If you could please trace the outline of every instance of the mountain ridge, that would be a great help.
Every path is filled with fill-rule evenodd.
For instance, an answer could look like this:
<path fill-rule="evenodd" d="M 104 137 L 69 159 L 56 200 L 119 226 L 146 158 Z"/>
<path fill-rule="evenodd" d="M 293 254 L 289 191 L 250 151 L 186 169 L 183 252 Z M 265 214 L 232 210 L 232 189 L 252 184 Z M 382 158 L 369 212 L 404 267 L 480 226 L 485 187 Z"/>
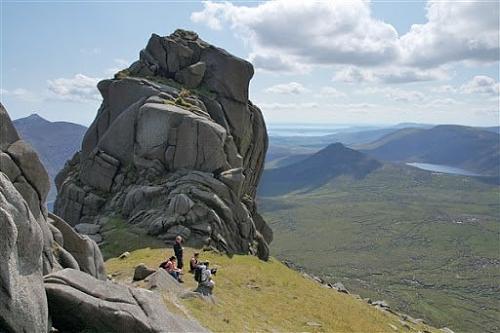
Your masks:
<path fill-rule="evenodd" d="M 285 193 L 300 189 L 304 190 L 317 187 L 341 175 L 350 176 L 356 178 L 361 178 L 365 176 L 382 165 L 380 162 L 358 151 L 346 147 L 340 143 L 333 143 L 304 159 L 292 164 L 278 168 L 265 170 L 264 172 L 259 190 L 259 195 L 276 195 Z"/>
<path fill-rule="evenodd" d="M 83 136 L 87 128 L 85 126 L 69 122 L 58 121 L 54 122 L 48 120 L 35 113 L 23 118 L 19 118 L 13 121 L 14 126 L 22 138 L 29 142 L 37 152 L 45 167 L 49 175 L 51 186 L 47 200 L 50 207 L 56 199 L 56 189 L 54 181 L 56 174 L 63 168 L 65 164 L 80 148 Z"/>
<path fill-rule="evenodd" d="M 361 151 L 381 160 L 404 162 L 419 162 L 454 166 L 489 176 L 498 176 L 500 165 L 500 136 L 493 132 L 472 127 L 455 125 L 439 125 L 429 129 L 403 129 L 387 135 L 369 144 L 355 147 Z"/>

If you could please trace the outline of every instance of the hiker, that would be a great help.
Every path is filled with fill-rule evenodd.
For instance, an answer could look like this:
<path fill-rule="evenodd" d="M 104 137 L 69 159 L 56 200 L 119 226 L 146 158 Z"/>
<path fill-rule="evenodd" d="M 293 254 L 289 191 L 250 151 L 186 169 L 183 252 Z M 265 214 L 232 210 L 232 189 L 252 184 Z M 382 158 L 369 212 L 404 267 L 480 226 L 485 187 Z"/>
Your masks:
<path fill-rule="evenodd" d="M 195 252 L 193 256 L 190 260 L 190 268 L 189 272 L 192 273 L 194 273 L 196 266 L 198 266 L 199 262 L 199 260 L 198 262 L 199 252 Z"/>
<path fill-rule="evenodd" d="M 209 263 L 208 261 L 196 266 L 194 278 L 198 282 L 198 286 L 195 291 L 200 293 L 204 295 L 211 295 L 213 291 L 215 284 L 212 278 L 212 275 L 216 275 L 217 269 L 209 269 Z"/>
<path fill-rule="evenodd" d="M 183 249 L 181 244 L 183 240 L 181 236 L 179 235 L 177 236 L 176 237 L 175 242 L 173 247 L 175 256 L 177 260 L 177 267 L 182 270 L 183 268 Z"/>
<path fill-rule="evenodd" d="M 171 256 L 167 262 L 159 266 L 163 268 L 173 277 L 180 283 L 184 283 L 180 276 L 182 270 L 177 267 L 176 262 L 176 258 L 175 256 Z"/>

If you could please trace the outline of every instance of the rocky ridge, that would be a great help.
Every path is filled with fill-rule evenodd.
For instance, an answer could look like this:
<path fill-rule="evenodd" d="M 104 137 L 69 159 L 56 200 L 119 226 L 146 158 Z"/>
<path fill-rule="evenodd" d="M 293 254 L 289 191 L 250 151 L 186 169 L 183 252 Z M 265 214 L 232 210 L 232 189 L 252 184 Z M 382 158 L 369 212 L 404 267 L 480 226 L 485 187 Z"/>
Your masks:
<path fill-rule="evenodd" d="M 256 190 L 262 171 L 268 140 L 262 113 L 248 98 L 248 86 L 254 72 L 251 64 L 201 40 L 196 33 L 177 29 L 172 35 L 164 37 L 153 34 L 138 60 L 127 69 L 116 74 L 114 79 L 101 81 L 97 86 L 104 100 L 95 119 L 85 135 L 81 150 L 66 165 L 56 178 L 58 193 L 54 211 L 72 225 L 105 223 L 105 217 L 117 213 L 131 223 L 139 226 L 168 243 L 178 234 L 183 235 L 190 246 L 209 246 L 228 253 L 252 253 L 266 260 L 269 255 L 268 245 L 272 239 L 272 231 L 257 211 L 255 203 Z"/>
<path fill-rule="evenodd" d="M 97 244 L 89 238 L 78 233 L 60 217 L 47 212 L 46 200 L 50 185 L 48 175 L 33 148 L 26 142 L 20 139 L 4 107 L 0 104 L 0 231 L 2 238 L 0 245 L 0 332 L 32 332 L 65 331 L 78 332 L 87 330 L 120 332 L 125 326 L 129 332 L 204 331 L 197 323 L 172 316 L 163 305 L 159 295 L 146 290 L 132 288 L 106 280 L 103 258 Z"/>

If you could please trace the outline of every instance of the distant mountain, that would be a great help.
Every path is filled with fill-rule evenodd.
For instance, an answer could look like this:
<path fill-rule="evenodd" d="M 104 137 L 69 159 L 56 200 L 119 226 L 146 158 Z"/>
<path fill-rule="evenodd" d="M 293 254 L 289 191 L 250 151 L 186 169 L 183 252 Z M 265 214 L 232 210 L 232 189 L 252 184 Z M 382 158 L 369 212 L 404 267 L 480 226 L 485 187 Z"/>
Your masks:
<path fill-rule="evenodd" d="M 491 127 L 483 127 L 478 129 L 483 129 L 487 131 L 493 132 L 499 134 L 500 134 L 500 126 L 495 126 Z"/>
<path fill-rule="evenodd" d="M 405 128 L 389 134 L 369 144 L 356 148 L 376 158 L 387 161 L 420 162 L 458 167 L 484 175 L 497 176 L 499 172 L 500 162 L 500 136 L 492 131 L 472 127 L 453 125 L 440 125 L 429 129 L 421 128 Z"/>
<path fill-rule="evenodd" d="M 63 166 L 67 160 L 71 158 L 76 151 L 80 148 L 83 136 L 87 128 L 84 126 L 68 122 L 51 122 L 43 118 L 37 114 L 33 114 L 27 117 L 18 119 L 13 121 L 14 125 L 21 137 L 30 143 L 36 150 L 48 172 L 51 182 L 51 189 L 47 200 L 49 205 L 55 200 L 56 192 L 53 180 L 56 175 Z"/>
<path fill-rule="evenodd" d="M 293 164 L 278 168 L 265 170 L 259 188 L 259 194 L 266 196 L 271 195 L 277 195 L 301 189 L 307 190 L 318 187 L 339 176 L 346 175 L 355 178 L 362 178 L 382 165 L 380 162 L 358 151 L 346 147 L 340 143 L 336 143 L 330 145 L 314 154 Z"/>
<path fill-rule="evenodd" d="M 340 142 L 345 145 L 356 145 L 369 143 L 383 136 L 398 130 L 398 128 L 384 128 L 372 129 L 357 131 L 339 131 L 338 133 L 320 136 L 270 136 L 270 146 L 288 146 L 320 149 L 334 142 Z"/>

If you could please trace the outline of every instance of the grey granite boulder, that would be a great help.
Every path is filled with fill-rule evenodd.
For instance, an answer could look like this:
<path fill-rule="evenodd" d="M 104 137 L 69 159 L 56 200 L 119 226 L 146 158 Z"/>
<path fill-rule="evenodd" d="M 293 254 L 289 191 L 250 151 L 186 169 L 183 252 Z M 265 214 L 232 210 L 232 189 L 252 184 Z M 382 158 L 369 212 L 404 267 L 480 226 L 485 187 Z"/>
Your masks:
<path fill-rule="evenodd" d="M 189 89 L 198 87 L 202 81 L 205 73 L 206 68 L 206 64 L 203 62 L 198 62 L 185 68 L 177 72 L 175 76 L 175 79 Z"/>
<path fill-rule="evenodd" d="M 145 265 L 146 264 L 140 263 L 142 264 L 137 265 L 134 270 L 134 274 L 133 279 L 134 281 L 138 281 L 143 280 L 152 274 L 155 273 L 156 270 L 150 268 Z"/>
<path fill-rule="evenodd" d="M 7 152 L 21 170 L 24 176 L 37 192 L 42 203 L 45 203 L 46 198 L 50 188 L 50 183 L 48 175 L 36 152 L 30 144 L 22 140 L 18 140 L 9 146 L 6 152 Z"/>
<path fill-rule="evenodd" d="M 63 248 L 71 254 L 78 263 L 81 270 L 98 279 L 105 280 L 106 278 L 103 257 L 96 243 L 88 237 L 77 233 L 74 229 L 63 220 L 54 214 L 49 213 L 49 222 L 60 231 L 64 239 L 64 243 Z"/>
<path fill-rule="evenodd" d="M 9 155 L 3 152 L 0 152 L 0 161 L 1 171 L 9 178 L 11 182 L 14 182 L 17 178 L 17 177 L 21 175 L 21 172 L 19 168 Z"/>
<path fill-rule="evenodd" d="M 81 223 L 74 227 L 75 231 L 76 231 L 81 234 L 88 235 L 94 235 L 98 233 L 100 231 L 101 227 L 101 226 L 97 224 Z"/>
<path fill-rule="evenodd" d="M 0 149 L 5 150 L 14 142 L 19 140 L 20 138 L 4 106 L 0 102 Z"/>
<path fill-rule="evenodd" d="M 0 171 L 0 233 L 2 237 L 0 244 L 0 332 L 43 332 L 47 330 L 47 306 L 45 293 L 43 288 L 42 267 L 40 263 L 43 243 L 42 233 L 38 225 L 23 198 L 5 175 Z"/>
<path fill-rule="evenodd" d="M 168 312 L 159 295 L 151 291 L 138 288 L 132 288 L 107 281 L 101 281 L 77 270 L 66 269 L 44 277 L 49 309 L 54 327 L 61 331 L 81 331 L 85 330 L 103 332 L 157 333 L 162 332 L 205 332 L 205 330 L 195 322 L 178 317 Z"/>

